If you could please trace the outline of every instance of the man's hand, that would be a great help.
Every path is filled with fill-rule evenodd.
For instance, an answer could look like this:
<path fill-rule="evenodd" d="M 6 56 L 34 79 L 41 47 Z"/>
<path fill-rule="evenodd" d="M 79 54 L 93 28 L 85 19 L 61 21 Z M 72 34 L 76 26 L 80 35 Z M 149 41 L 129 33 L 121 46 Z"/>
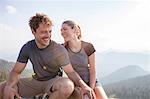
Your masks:
<path fill-rule="evenodd" d="M 96 99 L 95 93 L 94 93 L 93 89 L 86 84 L 81 78 L 78 74 L 73 68 L 71 64 L 69 64 L 63 67 L 63 68 L 66 74 L 68 75 L 69 79 L 71 79 L 75 84 L 76 85 L 82 88 L 83 94 L 87 94 L 88 95 L 90 99 Z"/>
<path fill-rule="evenodd" d="M 6 85 L 4 89 L 4 99 L 14 99 L 15 95 L 18 99 L 22 99 L 19 95 L 15 89 L 7 85 Z"/>
<path fill-rule="evenodd" d="M 88 86 L 84 86 L 86 87 L 82 88 L 83 90 L 83 95 L 87 95 L 89 98 L 90 99 L 96 99 L 96 96 L 94 90 Z"/>

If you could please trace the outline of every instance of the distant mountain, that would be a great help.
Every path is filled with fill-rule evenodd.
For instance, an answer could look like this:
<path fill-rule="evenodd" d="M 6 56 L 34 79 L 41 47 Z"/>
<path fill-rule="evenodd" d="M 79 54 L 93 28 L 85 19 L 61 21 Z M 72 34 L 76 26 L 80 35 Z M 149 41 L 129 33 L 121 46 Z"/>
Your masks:
<path fill-rule="evenodd" d="M 147 70 L 150 66 L 150 52 L 122 52 L 106 51 L 108 52 L 96 53 L 96 64 L 97 76 L 100 78 L 102 78 L 106 76 L 119 69 L 120 68 L 122 68 L 129 65 L 137 65 L 144 69 L 145 70 Z"/>
<path fill-rule="evenodd" d="M 7 74 L 11 71 L 15 63 L 13 62 L 9 62 L 5 60 L 1 59 L 0 60 L 0 77 L 3 73 Z M 32 72 L 33 71 L 29 69 L 25 69 L 21 75 L 21 77 L 24 77 L 31 76 Z"/>
<path fill-rule="evenodd" d="M 0 72 L 4 71 L 9 72 L 10 72 L 10 71 L 14 65 L 16 63 L 13 62 L 9 62 L 5 60 L 1 59 L 0 60 Z"/>
<path fill-rule="evenodd" d="M 138 77 L 122 81 L 106 85 L 103 86 L 106 92 L 109 97 L 115 97 L 121 99 L 150 99 L 150 93 L 149 95 L 150 89 L 150 85 L 149 87 L 150 81 L 150 75 L 146 75 L 144 76 Z"/>
<path fill-rule="evenodd" d="M 122 80 L 126 80 L 127 79 L 136 77 L 145 75 L 150 74 L 150 72 L 148 72 L 139 67 L 140 66 L 134 65 L 128 65 L 128 66 L 121 68 L 115 71 L 109 75 L 101 79 L 101 81 L 103 84 L 107 84 L 117 82 Z"/>

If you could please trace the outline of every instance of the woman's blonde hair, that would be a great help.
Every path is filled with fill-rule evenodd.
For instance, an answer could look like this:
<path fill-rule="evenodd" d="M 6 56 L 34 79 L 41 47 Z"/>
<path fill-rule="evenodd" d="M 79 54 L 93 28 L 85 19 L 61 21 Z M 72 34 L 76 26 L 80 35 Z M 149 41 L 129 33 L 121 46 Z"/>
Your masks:
<path fill-rule="evenodd" d="M 66 20 L 68 21 L 65 21 L 61 24 L 66 24 L 72 28 L 70 29 L 76 29 L 76 33 L 78 34 L 78 39 L 81 39 L 82 35 L 81 37 L 81 30 L 79 25 L 78 25 L 74 22 L 70 20 Z"/>

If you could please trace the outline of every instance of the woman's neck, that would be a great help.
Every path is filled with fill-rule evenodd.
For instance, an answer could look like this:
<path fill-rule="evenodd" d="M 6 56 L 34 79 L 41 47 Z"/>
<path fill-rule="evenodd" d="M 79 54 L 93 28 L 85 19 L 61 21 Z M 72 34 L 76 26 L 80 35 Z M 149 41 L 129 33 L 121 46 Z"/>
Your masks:
<path fill-rule="evenodd" d="M 75 52 L 79 52 L 81 49 L 81 40 L 77 39 L 73 39 L 75 40 L 72 40 L 68 42 L 68 46 L 71 50 L 71 51 Z"/>

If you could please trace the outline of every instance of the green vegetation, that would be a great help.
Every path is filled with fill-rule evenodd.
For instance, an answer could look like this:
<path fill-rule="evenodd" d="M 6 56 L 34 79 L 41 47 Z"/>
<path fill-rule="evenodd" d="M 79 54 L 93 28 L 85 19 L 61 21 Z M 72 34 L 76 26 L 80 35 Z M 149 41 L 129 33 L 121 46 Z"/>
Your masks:
<path fill-rule="evenodd" d="M 2 82 L 6 80 L 7 76 L 7 72 L 6 71 L 2 71 L 1 73 L 0 71 L 0 82 Z"/>
<path fill-rule="evenodd" d="M 125 99 L 150 99 L 150 85 L 149 87 L 150 81 L 150 75 L 145 75 L 147 76 L 143 76 L 130 79 L 126 80 L 111 84 L 105 85 L 104 84 L 104 88 L 108 96 L 112 98 Z"/>

